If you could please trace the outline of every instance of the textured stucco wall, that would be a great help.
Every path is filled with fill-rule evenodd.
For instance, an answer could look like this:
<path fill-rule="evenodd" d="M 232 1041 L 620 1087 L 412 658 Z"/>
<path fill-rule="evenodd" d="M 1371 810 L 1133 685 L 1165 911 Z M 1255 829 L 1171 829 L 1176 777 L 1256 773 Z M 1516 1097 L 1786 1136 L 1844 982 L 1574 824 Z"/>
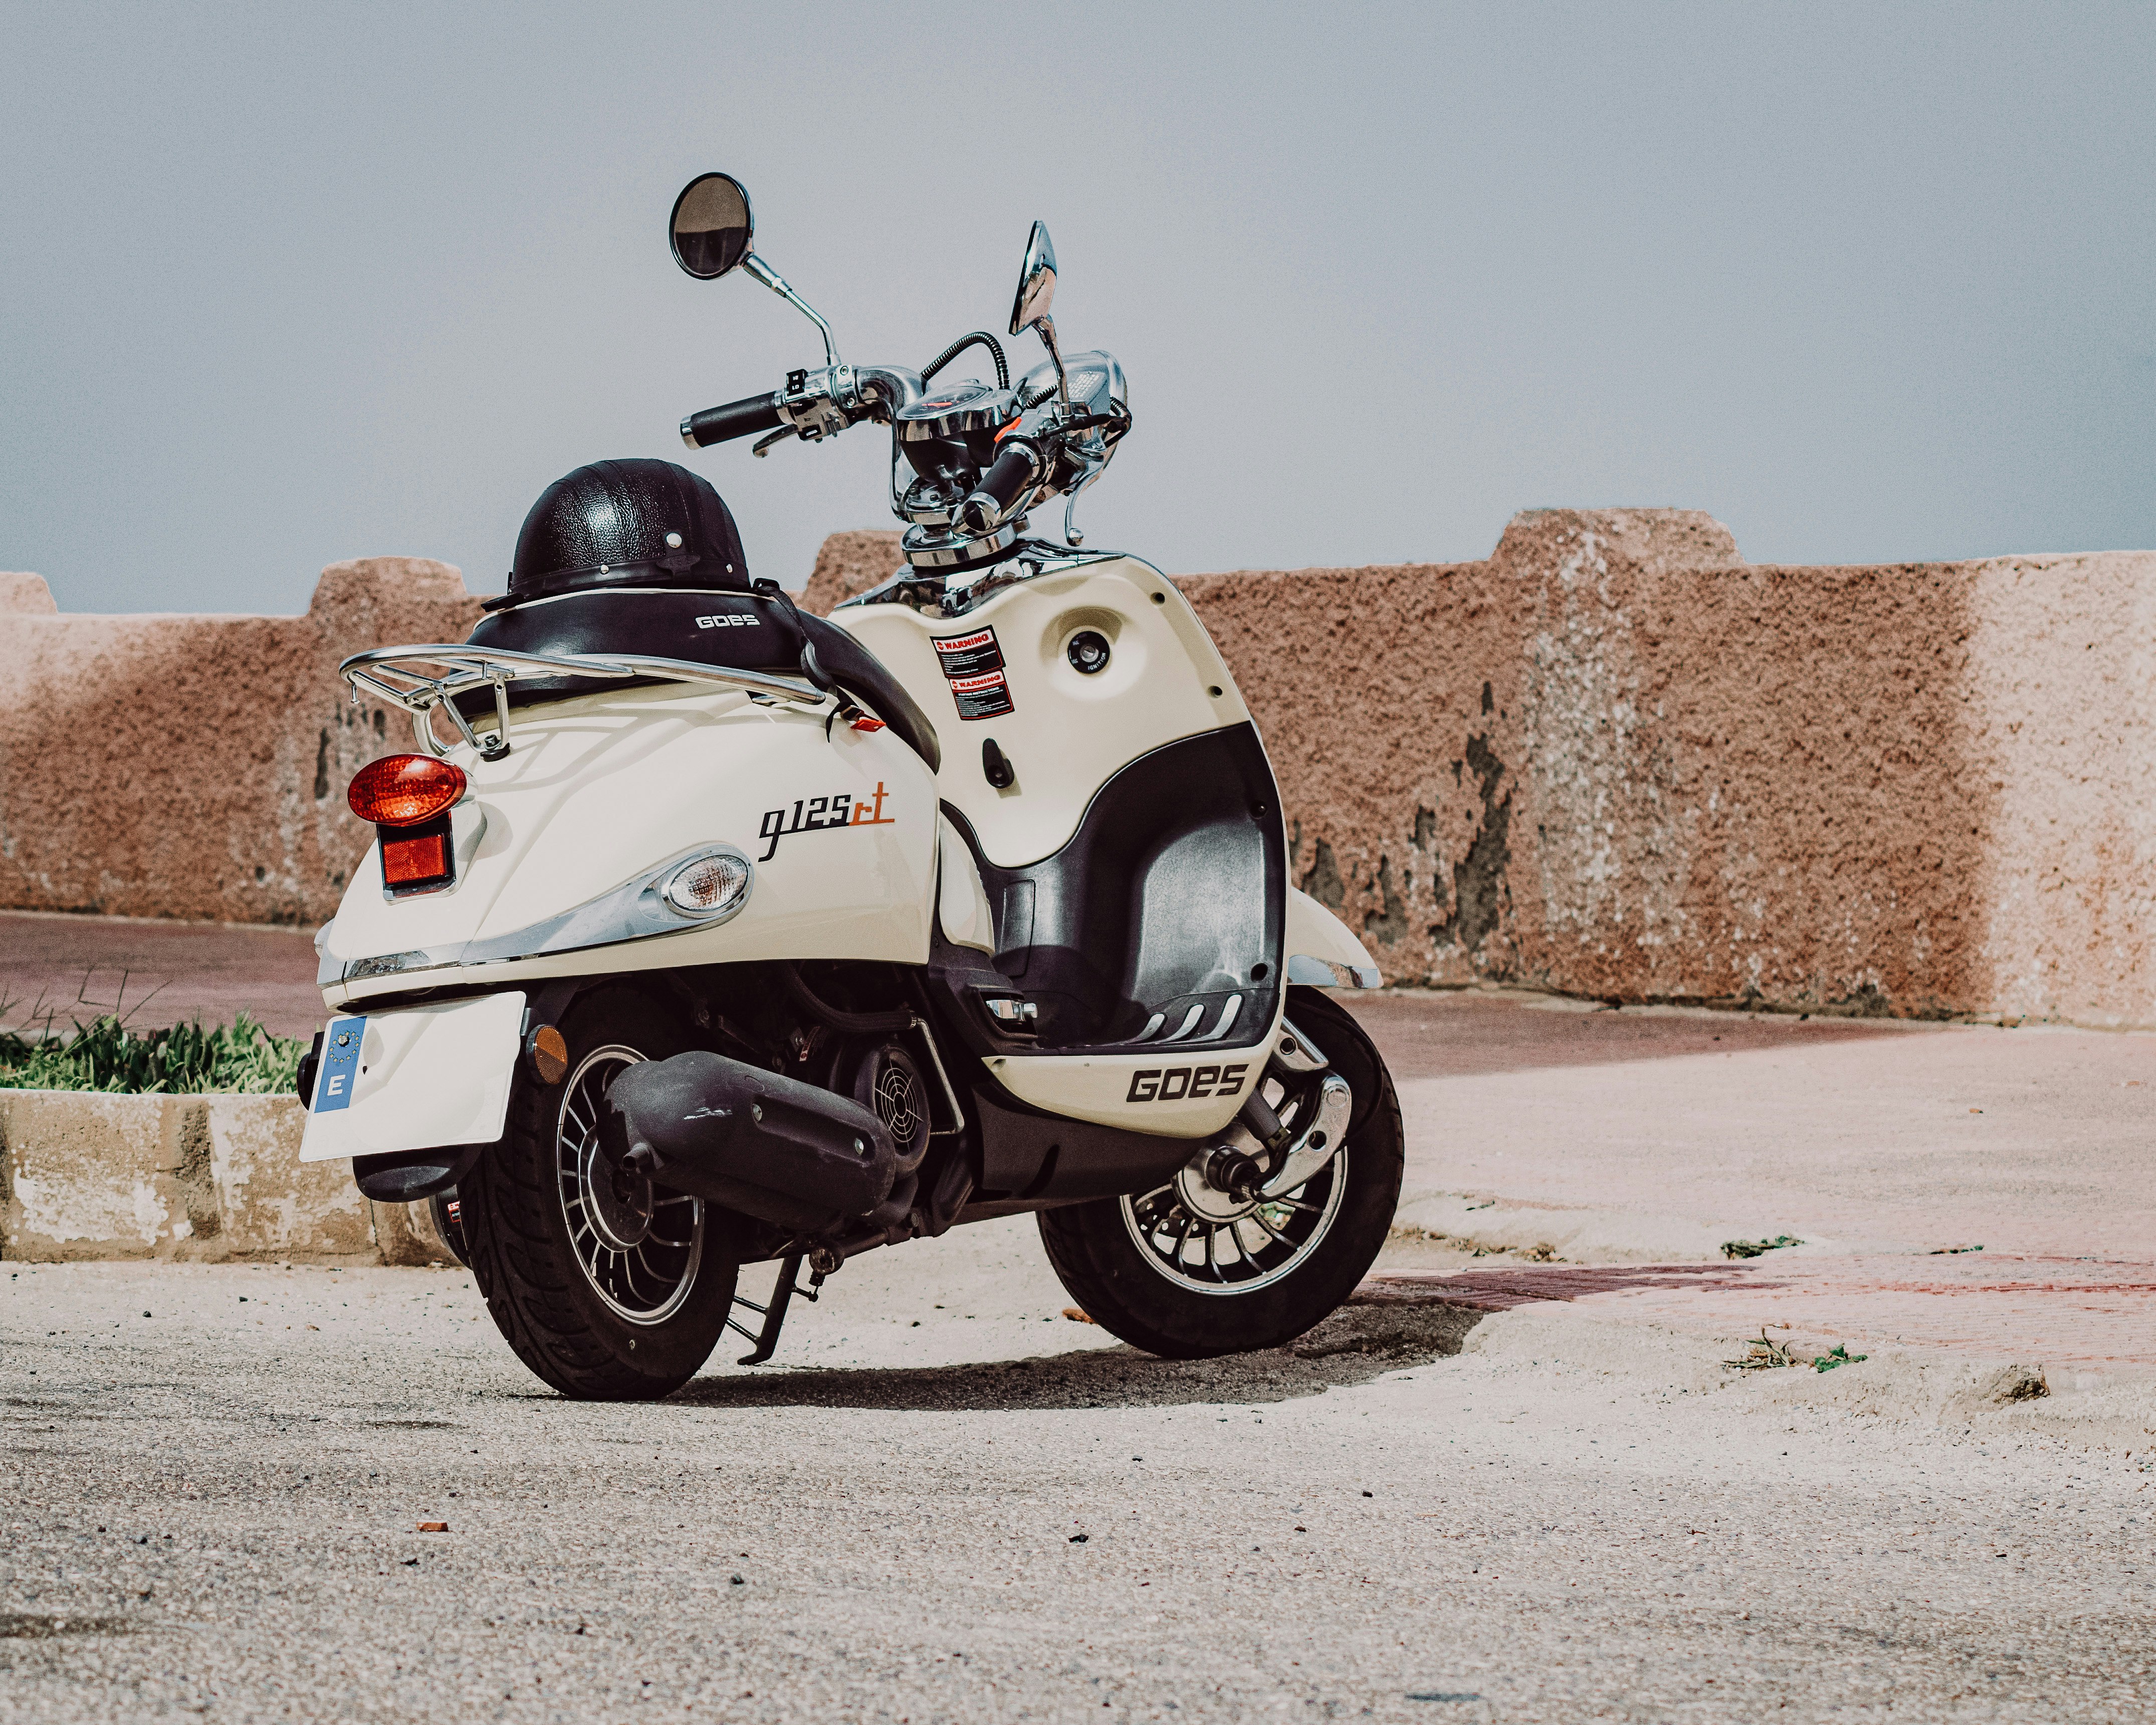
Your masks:
<path fill-rule="evenodd" d="M 1692 511 L 1534 511 L 1515 518 L 1489 560 L 1470 564 L 1199 575 L 1178 581 L 1216 636 L 1265 734 L 1291 828 L 1296 880 L 1358 929 L 1394 982 L 1513 981 L 1591 997 L 1763 1003 L 1800 1009 L 2063 1019 L 2091 1024 L 2156 1024 L 2156 963 L 2147 938 L 2156 889 L 2156 744 L 2148 695 L 2156 666 L 2156 552 L 2121 552 L 1866 567 L 1752 567 L 1719 522 Z M 808 598 L 824 609 L 896 566 L 896 535 L 856 534 L 819 569 Z"/>
<path fill-rule="evenodd" d="M 56 614 L 41 579 L 0 574 L 0 907 L 254 922 L 315 922 L 328 918 L 369 835 L 346 808 L 345 786 L 359 765 L 411 737 L 409 721 L 394 709 L 351 706 L 334 667 L 345 655 L 377 644 L 463 639 L 480 613 L 454 567 L 421 558 L 377 558 L 334 564 L 323 571 L 307 613 L 297 617 Z"/>
<path fill-rule="evenodd" d="M 1179 581 L 1219 640 L 1261 726 L 1283 789 L 1298 882 L 1346 916 L 1395 982 L 1515 981 L 1589 996 L 1762 1003 L 1804 1009 L 2156 1024 L 2156 957 L 2148 946 L 2156 842 L 2156 735 L 2147 695 L 2156 665 L 2156 552 L 2123 552 L 1875 567 L 1752 567 L 1721 524 L 1697 511 L 1537 511 L 1516 517 L 1490 558 L 1470 564 L 1196 575 Z M 408 734 L 401 716 L 342 705 L 334 662 L 364 644 L 462 637 L 477 611 L 454 570 L 413 559 L 333 565 L 302 619 L 59 617 L 35 577 L 0 577 L 0 905 L 249 921 L 324 918 L 365 838 L 343 809 L 349 773 Z M 899 566 L 895 532 L 834 534 L 820 554 L 804 603 L 823 611 Z"/>

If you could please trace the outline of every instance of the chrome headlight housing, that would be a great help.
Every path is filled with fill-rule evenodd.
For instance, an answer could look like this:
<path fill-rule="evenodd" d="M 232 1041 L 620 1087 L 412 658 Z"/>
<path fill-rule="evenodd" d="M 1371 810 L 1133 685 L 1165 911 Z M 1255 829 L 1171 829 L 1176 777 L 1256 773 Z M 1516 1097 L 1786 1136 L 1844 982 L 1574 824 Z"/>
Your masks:
<path fill-rule="evenodd" d="M 737 913 L 746 903 L 752 885 L 753 868 L 745 855 L 728 847 L 711 847 L 697 852 L 673 868 L 660 886 L 660 896 L 672 910 L 685 917 L 705 922 L 721 921 Z"/>

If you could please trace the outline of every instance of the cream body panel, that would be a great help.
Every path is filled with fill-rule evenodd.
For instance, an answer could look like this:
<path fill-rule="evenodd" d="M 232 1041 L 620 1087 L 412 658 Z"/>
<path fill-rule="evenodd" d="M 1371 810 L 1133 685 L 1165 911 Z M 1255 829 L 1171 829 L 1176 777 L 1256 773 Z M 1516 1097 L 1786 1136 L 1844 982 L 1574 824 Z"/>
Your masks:
<path fill-rule="evenodd" d="M 1354 968 L 1375 969 L 1374 962 L 1367 949 L 1342 921 L 1326 906 L 1299 889 L 1289 888 L 1286 913 L 1284 952 L 1291 960 L 1295 955 L 1306 955 L 1323 961 Z"/>
<path fill-rule="evenodd" d="M 660 689 L 588 697 L 516 717 L 508 757 L 488 762 L 461 746 L 451 756 L 466 773 L 485 828 L 455 890 L 390 901 L 381 894 L 378 847 L 370 849 L 325 936 L 325 957 L 339 962 L 421 949 L 431 952 L 529 928 L 595 898 L 696 844 L 727 842 L 753 862 L 753 887 L 742 911 L 717 926 L 684 923 L 683 932 L 529 959 L 407 971 L 324 986 L 331 1007 L 423 985 L 505 986 L 520 979 L 782 957 L 871 959 L 914 964 L 926 963 L 935 892 L 938 820 L 935 780 L 923 762 L 891 732 L 861 732 L 795 710 L 762 707 L 732 693 L 677 695 Z M 772 828 L 814 815 L 815 798 L 875 811 L 867 823 L 797 830 L 772 839 Z"/>
<path fill-rule="evenodd" d="M 403 1009 L 367 1019 L 348 1103 L 331 1111 L 318 1112 L 323 1087 L 335 1081 L 326 1057 L 320 1063 L 299 1158 L 305 1163 L 494 1141 L 501 1137 L 521 1031 L 526 996 L 515 991 L 472 1000 Z"/>
<path fill-rule="evenodd" d="M 1222 1131 L 1231 1122 L 1252 1087 L 1262 1077 L 1281 1014 L 1277 1008 L 1263 1039 L 1240 1049 L 1209 1049 L 1202 1045 L 1160 1044 L 1149 1052 L 1106 1055 L 1015 1055 L 985 1057 L 984 1065 L 1005 1089 L 1021 1100 L 1052 1113 L 1140 1132 L 1175 1138 L 1204 1138 Z M 1223 1077 L 1205 1081 L 1204 1068 L 1224 1073 L 1237 1066 L 1244 1069 L 1226 1096 L 1219 1093 Z M 1187 1092 L 1202 1087 L 1209 1094 L 1194 1101 Z M 1160 1090 L 1181 1090 L 1183 1094 L 1163 1099 Z"/>
<path fill-rule="evenodd" d="M 945 937 L 954 944 L 971 947 L 993 956 L 997 946 L 993 913 L 970 850 L 952 824 L 939 814 L 939 915 Z"/>
<path fill-rule="evenodd" d="M 943 747 L 941 795 L 968 817 L 988 859 L 1003 867 L 1021 867 L 1053 854 L 1070 839 L 1096 790 L 1123 765 L 1170 742 L 1246 721 L 1250 716 L 1219 652 L 1193 608 L 1166 577 L 1136 558 L 1119 557 L 1014 583 L 956 619 L 924 615 L 901 603 L 840 608 L 829 619 L 873 650 L 932 719 Z M 1004 660 L 1013 711 L 990 718 L 963 720 L 932 640 L 968 634 L 993 627 Z M 1065 656 L 1070 638 L 1084 629 L 1099 630 L 1111 644 L 1109 665 L 1092 676 L 1077 672 Z M 992 737 L 1015 768 L 1015 783 L 1000 793 L 987 783 L 981 765 L 982 742 Z"/>

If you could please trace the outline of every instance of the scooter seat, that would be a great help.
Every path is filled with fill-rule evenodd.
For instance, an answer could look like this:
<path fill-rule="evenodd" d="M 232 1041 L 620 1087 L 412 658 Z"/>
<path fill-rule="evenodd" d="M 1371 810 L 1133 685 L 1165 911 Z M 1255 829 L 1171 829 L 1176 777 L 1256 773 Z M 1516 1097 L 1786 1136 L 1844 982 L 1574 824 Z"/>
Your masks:
<path fill-rule="evenodd" d="M 813 645 L 820 681 L 836 687 L 872 711 L 935 771 L 940 765 L 940 746 L 932 722 L 873 653 L 848 634 L 778 596 L 741 592 L 612 588 L 573 591 L 498 609 L 480 620 L 469 639 L 470 644 L 539 654 L 636 654 L 718 667 L 803 675 L 803 649 Z M 518 681 L 508 688 L 512 708 L 621 688 L 620 680 L 566 676 Z M 493 711 L 490 691 L 459 697 L 466 716 L 476 721 Z"/>

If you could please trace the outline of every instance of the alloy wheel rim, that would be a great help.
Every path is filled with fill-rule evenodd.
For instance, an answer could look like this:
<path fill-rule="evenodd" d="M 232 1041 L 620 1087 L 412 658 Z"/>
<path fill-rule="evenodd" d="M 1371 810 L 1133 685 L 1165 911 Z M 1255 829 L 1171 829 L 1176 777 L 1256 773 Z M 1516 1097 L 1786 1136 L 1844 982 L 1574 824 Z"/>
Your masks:
<path fill-rule="evenodd" d="M 598 1125 L 606 1089 L 619 1071 L 646 1058 L 636 1050 L 615 1044 L 594 1050 L 580 1062 L 564 1084 L 557 1116 L 553 1147 L 557 1186 L 574 1255 L 589 1286 L 616 1316 L 639 1327 L 661 1324 L 678 1311 L 695 1285 L 705 1241 L 706 1218 L 702 1200 L 613 1171 L 598 1147 Z"/>
<path fill-rule="evenodd" d="M 1250 1293 L 1276 1283 L 1306 1262 L 1327 1235 L 1340 1208 L 1350 1153 L 1345 1145 L 1304 1184 L 1279 1196 L 1239 1202 L 1204 1178 L 1202 1154 L 1173 1178 L 1147 1192 L 1120 1199 L 1125 1224 L 1146 1262 L 1163 1277 L 1184 1291 L 1213 1296 Z"/>

